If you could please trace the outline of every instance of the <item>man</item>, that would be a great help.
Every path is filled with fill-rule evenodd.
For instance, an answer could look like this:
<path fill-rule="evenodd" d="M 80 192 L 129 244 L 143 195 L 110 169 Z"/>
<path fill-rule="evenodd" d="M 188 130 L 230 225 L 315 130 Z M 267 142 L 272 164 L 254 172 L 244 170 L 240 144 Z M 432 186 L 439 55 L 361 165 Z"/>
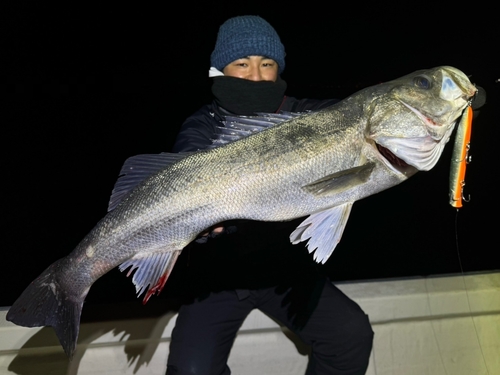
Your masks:
<path fill-rule="evenodd" d="M 307 344 L 311 346 L 311 354 L 306 374 L 365 374 L 373 342 L 373 333 L 367 317 L 358 305 L 334 287 L 302 245 L 291 246 L 288 237 L 294 227 L 289 223 L 263 223 L 247 221 L 239 221 L 234 223 L 225 223 L 212 229 L 205 244 L 193 244 L 186 249 L 187 259 L 180 258 L 175 271 L 189 275 L 186 280 L 191 298 L 182 305 L 173 331 L 166 374 L 230 374 L 227 359 L 239 328 L 252 309 L 257 308 L 280 322 L 294 332 Z M 297 99 L 285 95 L 286 83 L 279 77 L 285 67 L 285 50 L 275 30 L 263 19 L 257 16 L 242 16 L 229 19 L 220 27 L 208 75 L 213 78 L 212 91 L 215 99 L 211 104 L 204 106 L 184 122 L 173 148 L 173 152 L 196 151 L 209 146 L 225 115 L 251 115 L 257 112 L 302 111 L 316 110 L 334 104 L 336 100 Z M 212 237 L 235 227 L 238 233 Z"/>

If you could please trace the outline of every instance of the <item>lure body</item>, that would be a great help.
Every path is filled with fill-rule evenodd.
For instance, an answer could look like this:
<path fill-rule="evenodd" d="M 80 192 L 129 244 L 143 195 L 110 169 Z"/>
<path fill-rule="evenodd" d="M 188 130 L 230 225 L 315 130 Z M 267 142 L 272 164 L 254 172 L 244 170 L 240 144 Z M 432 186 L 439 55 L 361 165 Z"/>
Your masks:
<path fill-rule="evenodd" d="M 469 153 L 473 111 L 470 105 L 465 108 L 459 124 L 455 138 L 450 169 L 450 178 L 449 182 L 450 190 L 450 205 L 456 208 L 461 208 L 463 200 L 463 190 L 465 183 L 465 178 L 466 166 L 470 159 Z"/>

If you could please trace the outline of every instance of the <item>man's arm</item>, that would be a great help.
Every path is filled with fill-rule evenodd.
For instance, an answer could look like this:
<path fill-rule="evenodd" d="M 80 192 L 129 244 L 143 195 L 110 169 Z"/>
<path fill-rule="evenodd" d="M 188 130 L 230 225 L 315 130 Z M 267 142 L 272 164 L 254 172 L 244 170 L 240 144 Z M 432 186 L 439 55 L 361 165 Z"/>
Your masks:
<path fill-rule="evenodd" d="M 189 117 L 188 117 L 182 125 L 171 152 L 183 152 L 196 151 L 205 149 L 212 144 L 212 139 L 215 133 L 217 124 L 216 120 L 210 115 L 209 106 L 205 106 Z"/>

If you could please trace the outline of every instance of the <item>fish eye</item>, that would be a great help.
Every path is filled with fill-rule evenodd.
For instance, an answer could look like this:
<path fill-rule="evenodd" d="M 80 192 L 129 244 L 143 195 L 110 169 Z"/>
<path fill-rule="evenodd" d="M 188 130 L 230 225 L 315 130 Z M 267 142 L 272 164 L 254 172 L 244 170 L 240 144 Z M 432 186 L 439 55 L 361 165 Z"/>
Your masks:
<path fill-rule="evenodd" d="M 421 88 L 427 90 L 431 88 L 431 83 L 429 79 L 424 76 L 418 76 L 414 78 L 414 84 L 419 88 Z"/>

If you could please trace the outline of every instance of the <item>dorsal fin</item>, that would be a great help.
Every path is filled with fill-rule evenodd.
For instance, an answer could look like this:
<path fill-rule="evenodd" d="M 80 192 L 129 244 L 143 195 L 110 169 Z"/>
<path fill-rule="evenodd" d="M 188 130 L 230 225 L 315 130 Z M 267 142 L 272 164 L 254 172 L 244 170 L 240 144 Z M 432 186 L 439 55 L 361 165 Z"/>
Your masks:
<path fill-rule="evenodd" d="M 120 171 L 119 177 L 114 186 L 108 206 L 108 211 L 113 210 L 128 193 L 143 181 L 154 174 L 162 170 L 168 166 L 184 158 L 193 152 L 186 152 L 184 153 L 173 153 L 145 154 L 137 155 L 129 158 L 125 161 Z"/>
<path fill-rule="evenodd" d="M 258 113 L 254 116 L 225 116 L 223 122 L 224 126 L 217 127 L 217 132 L 212 140 L 212 144 L 210 148 L 218 147 L 225 144 L 244 138 L 248 136 L 273 127 L 279 124 L 299 116 L 303 113 L 286 112 L 284 111 L 279 113 Z"/>

